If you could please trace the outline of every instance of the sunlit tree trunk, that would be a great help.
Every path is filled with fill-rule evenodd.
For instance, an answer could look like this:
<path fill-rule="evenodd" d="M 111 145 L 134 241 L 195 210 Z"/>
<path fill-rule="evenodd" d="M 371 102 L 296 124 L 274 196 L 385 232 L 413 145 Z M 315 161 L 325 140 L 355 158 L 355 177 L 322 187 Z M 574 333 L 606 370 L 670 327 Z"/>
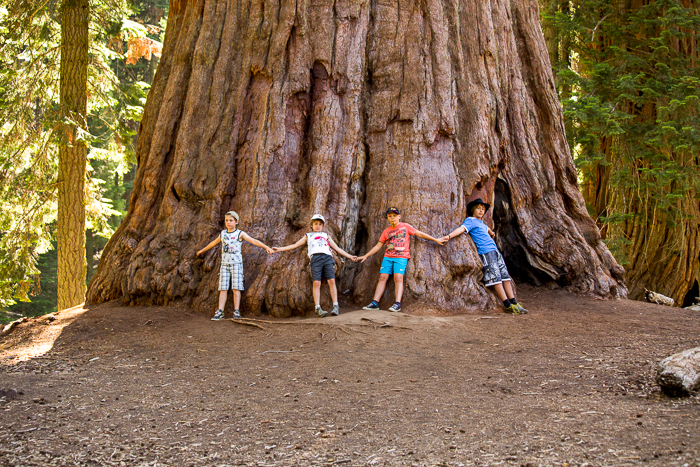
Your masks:
<path fill-rule="evenodd" d="M 61 36 L 62 42 L 60 72 L 60 104 L 62 123 L 60 137 L 59 155 L 57 245 L 58 253 L 58 310 L 74 306 L 83 302 L 85 298 L 86 265 L 85 250 L 85 208 L 86 146 L 78 133 L 86 128 L 89 6 L 88 0 L 64 0 L 61 9 Z"/>
<path fill-rule="evenodd" d="M 479 196 L 493 202 L 499 241 L 517 277 L 538 283 L 554 281 L 575 291 L 607 297 L 626 296 L 622 272 L 603 243 L 578 190 L 535 1 L 431 0 L 304 2 L 193 0 L 172 3 L 162 57 L 147 104 L 138 139 L 139 166 L 128 216 L 107 246 L 87 296 L 90 303 L 120 298 L 131 304 L 164 303 L 180 300 L 202 311 L 216 306 L 219 251 L 213 249 L 201 260 L 194 253 L 219 234 L 225 212 L 234 208 L 241 216 L 241 229 L 271 245 L 287 245 L 302 237 L 314 212 L 326 215 L 328 232 L 348 252 L 361 255 L 374 245 L 387 224 L 383 214 L 389 205 L 400 207 L 404 221 L 434 236 L 446 235 L 463 221 L 467 202 Z M 480 283 L 482 265 L 470 240 L 465 235 L 443 247 L 415 238 L 405 279 L 404 309 L 459 313 L 497 307 L 498 299 Z M 245 275 L 244 312 L 285 316 L 310 312 L 312 291 L 305 249 L 271 257 L 258 248 L 244 246 Z M 370 301 L 378 277 L 380 254 L 361 264 L 338 264 L 341 297 L 355 305 Z"/>

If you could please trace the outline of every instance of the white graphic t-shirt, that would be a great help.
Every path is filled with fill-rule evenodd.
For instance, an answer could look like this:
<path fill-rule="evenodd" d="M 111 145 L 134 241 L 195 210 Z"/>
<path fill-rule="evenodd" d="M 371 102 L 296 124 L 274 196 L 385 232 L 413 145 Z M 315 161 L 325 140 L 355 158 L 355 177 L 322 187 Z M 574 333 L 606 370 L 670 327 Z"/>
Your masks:
<path fill-rule="evenodd" d="M 225 230 L 221 231 L 222 255 L 222 264 L 242 263 L 241 247 L 242 243 L 240 237 L 243 232 L 237 229 L 232 232 Z"/>
<path fill-rule="evenodd" d="M 311 232 L 306 234 L 307 238 L 308 249 L 308 253 L 309 257 L 315 254 L 327 254 L 332 256 L 332 253 L 330 245 L 328 241 L 329 237 L 327 233 L 323 232 Z"/>

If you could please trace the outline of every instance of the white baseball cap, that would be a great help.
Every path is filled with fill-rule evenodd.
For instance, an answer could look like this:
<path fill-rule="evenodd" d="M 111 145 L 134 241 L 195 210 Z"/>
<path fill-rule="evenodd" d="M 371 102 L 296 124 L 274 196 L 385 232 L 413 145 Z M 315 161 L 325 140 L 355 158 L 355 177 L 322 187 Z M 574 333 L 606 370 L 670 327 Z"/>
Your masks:
<path fill-rule="evenodd" d="M 310 223 L 314 221 L 315 220 L 319 220 L 325 224 L 325 219 L 322 215 L 318 214 L 314 214 L 311 218 Z"/>

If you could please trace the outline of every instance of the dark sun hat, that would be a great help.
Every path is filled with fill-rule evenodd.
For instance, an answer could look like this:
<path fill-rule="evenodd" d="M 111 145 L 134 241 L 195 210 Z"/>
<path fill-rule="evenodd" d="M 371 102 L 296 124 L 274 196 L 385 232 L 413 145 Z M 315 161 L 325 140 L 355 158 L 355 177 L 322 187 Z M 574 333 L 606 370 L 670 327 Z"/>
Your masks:
<path fill-rule="evenodd" d="M 394 207 L 391 207 L 386 211 L 385 216 L 386 216 L 390 214 L 395 214 L 400 215 L 400 212 L 398 208 Z"/>
<path fill-rule="evenodd" d="M 472 212 L 474 207 L 478 205 L 483 205 L 485 206 L 485 210 L 488 211 L 491 205 L 485 202 L 480 198 L 478 198 L 468 203 L 467 208 L 467 217 L 472 216 Z"/>

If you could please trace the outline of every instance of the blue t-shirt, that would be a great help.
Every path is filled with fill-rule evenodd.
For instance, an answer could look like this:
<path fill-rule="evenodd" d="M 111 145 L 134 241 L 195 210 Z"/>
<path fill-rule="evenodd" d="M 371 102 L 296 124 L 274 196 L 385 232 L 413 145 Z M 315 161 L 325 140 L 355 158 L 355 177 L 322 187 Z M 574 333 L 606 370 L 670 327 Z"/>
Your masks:
<path fill-rule="evenodd" d="M 470 234 L 477 247 L 478 254 L 484 254 L 498 249 L 494 241 L 488 233 L 488 228 L 484 223 L 484 222 L 474 217 L 467 217 L 461 226 L 466 229 L 466 233 Z"/>

